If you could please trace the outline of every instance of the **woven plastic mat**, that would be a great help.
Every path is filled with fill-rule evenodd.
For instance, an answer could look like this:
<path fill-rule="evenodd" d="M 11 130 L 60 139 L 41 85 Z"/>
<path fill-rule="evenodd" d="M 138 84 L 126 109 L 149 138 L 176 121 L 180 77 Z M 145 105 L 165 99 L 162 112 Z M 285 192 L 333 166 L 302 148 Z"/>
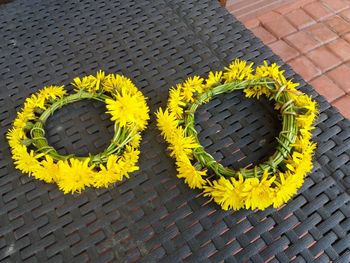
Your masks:
<path fill-rule="evenodd" d="M 203 75 L 209 71 L 221 69 L 237 56 L 260 64 L 265 59 L 282 64 L 284 63 L 214 0 L 187 1 L 171 0 L 128 1 L 32 0 L 15 0 L 0 6 L 0 262 L 210 262 L 330 262 L 350 262 L 350 122 L 343 117 L 285 64 L 287 75 L 301 82 L 302 90 L 314 96 L 319 103 L 321 112 L 314 132 L 318 147 L 315 158 L 315 167 L 297 196 L 279 210 L 224 212 L 197 191 L 189 189 L 176 175 L 174 162 L 166 153 L 166 146 L 156 129 L 154 117 L 143 137 L 140 168 L 129 180 L 103 190 L 88 189 L 80 195 L 64 195 L 53 185 L 40 182 L 20 173 L 14 167 L 4 135 L 28 95 L 49 84 L 69 84 L 73 77 L 94 73 L 99 69 L 121 73 L 131 78 L 147 97 L 152 111 L 165 105 L 169 88 L 190 75 Z M 199 109 L 196 119 L 201 141 L 214 156 L 224 164 L 236 168 L 259 162 L 274 151 L 274 139 L 280 128 L 278 117 L 268 102 L 245 99 L 240 92 L 217 97 Z M 112 136 L 112 127 L 102 103 L 82 101 L 63 108 L 50 117 L 46 127 L 50 143 L 63 153 L 76 153 L 81 155 L 101 151 Z"/>

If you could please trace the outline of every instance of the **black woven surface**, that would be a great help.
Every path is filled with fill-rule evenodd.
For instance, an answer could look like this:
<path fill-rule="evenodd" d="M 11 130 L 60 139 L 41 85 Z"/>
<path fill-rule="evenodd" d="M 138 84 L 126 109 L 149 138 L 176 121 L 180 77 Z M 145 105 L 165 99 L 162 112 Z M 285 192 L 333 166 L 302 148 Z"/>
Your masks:
<path fill-rule="evenodd" d="M 175 175 L 174 161 L 165 153 L 166 146 L 156 130 L 153 117 L 149 128 L 143 136 L 140 170 L 128 180 L 108 189 L 99 190 L 89 189 L 78 196 L 64 195 L 54 186 L 34 180 L 15 170 L 4 135 L 27 96 L 47 84 L 68 84 L 73 77 L 94 73 L 99 69 L 121 73 L 131 78 L 149 99 L 149 104 L 152 110 L 165 105 L 168 88 L 190 75 L 202 75 L 211 70 L 221 69 L 237 56 L 260 64 L 265 59 L 284 63 L 213 0 L 92 1 L 17 0 L 0 6 L 0 196 L 0 262 L 176 262 L 219 261 L 238 262 L 309 262 L 350 261 L 350 122 L 344 118 L 286 65 L 287 75 L 301 82 L 303 90 L 313 95 L 320 104 L 321 112 L 314 138 L 318 143 L 314 171 L 306 180 L 299 194 L 280 210 L 224 212 L 197 191 L 190 190 Z M 235 168 L 258 162 L 273 151 L 273 138 L 278 132 L 279 122 L 271 107 L 260 101 L 247 100 L 239 93 L 219 96 L 205 106 L 201 107 L 197 115 L 197 126 L 203 143 L 218 160 Z M 63 108 L 50 118 L 46 127 L 50 142 L 62 152 L 76 152 L 84 156 L 88 151 L 97 152 L 104 148 L 112 133 L 110 124 L 102 104 L 86 101 Z"/>

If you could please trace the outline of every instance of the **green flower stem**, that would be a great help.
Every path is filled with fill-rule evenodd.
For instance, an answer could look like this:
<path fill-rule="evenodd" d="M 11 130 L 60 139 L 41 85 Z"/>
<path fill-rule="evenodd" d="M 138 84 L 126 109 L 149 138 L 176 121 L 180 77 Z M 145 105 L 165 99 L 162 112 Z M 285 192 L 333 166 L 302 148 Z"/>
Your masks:
<path fill-rule="evenodd" d="M 196 101 L 191 104 L 189 108 L 185 113 L 184 121 L 185 127 L 185 131 L 188 136 L 193 136 L 198 144 L 200 144 L 194 122 L 194 115 L 198 107 L 213 96 L 224 93 L 229 93 L 236 90 L 240 90 L 257 85 L 262 85 L 270 89 L 275 94 L 274 98 L 278 103 L 284 105 L 281 107 L 282 121 L 282 130 L 277 138 L 278 146 L 274 154 L 270 157 L 268 161 L 252 168 L 253 169 L 240 169 L 238 172 L 225 167 L 219 163 L 201 146 L 193 150 L 194 156 L 201 165 L 203 167 L 207 167 L 213 170 L 218 176 L 235 177 L 240 173 L 246 178 L 261 177 L 266 169 L 271 174 L 275 172 L 278 166 L 290 153 L 292 148 L 292 144 L 295 142 L 297 134 L 297 130 L 294 105 L 288 93 L 283 91 L 285 87 L 279 87 L 278 83 L 271 79 L 266 78 L 264 79 L 258 79 L 248 80 L 223 84 L 199 95 Z"/>
<path fill-rule="evenodd" d="M 51 156 L 54 160 L 67 160 L 73 157 L 83 161 L 89 159 L 91 164 L 98 164 L 106 162 L 108 158 L 108 156 L 116 152 L 120 152 L 123 148 L 132 138 L 130 140 L 130 133 L 131 133 L 128 129 L 120 127 L 115 122 L 114 129 L 114 135 L 109 146 L 101 153 L 87 157 L 78 157 L 72 154 L 64 156 L 58 153 L 52 146 L 48 145 L 48 141 L 45 137 L 44 125 L 47 120 L 56 110 L 61 108 L 65 105 L 84 99 L 92 99 L 103 102 L 108 98 L 110 98 L 109 96 L 102 94 L 96 94 L 80 91 L 78 93 L 70 95 L 56 101 L 42 113 L 38 120 L 32 127 L 30 130 L 30 133 L 32 140 L 33 145 L 36 147 L 38 152 L 47 154 Z"/>

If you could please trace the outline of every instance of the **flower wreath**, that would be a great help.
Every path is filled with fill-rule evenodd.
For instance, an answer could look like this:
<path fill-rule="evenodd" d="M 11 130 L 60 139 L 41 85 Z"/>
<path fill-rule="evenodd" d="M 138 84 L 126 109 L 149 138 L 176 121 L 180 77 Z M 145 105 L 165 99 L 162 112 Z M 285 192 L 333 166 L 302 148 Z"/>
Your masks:
<path fill-rule="evenodd" d="M 104 187 L 121 180 L 125 177 L 129 178 L 129 173 L 138 170 L 139 146 L 141 138 L 140 132 L 146 128 L 149 117 L 149 109 L 146 103 L 146 99 L 143 95 L 129 79 L 123 76 L 111 74 L 107 75 L 100 70 L 95 76 L 90 75 L 82 78 L 74 78 L 73 84 L 75 93 L 69 95 L 63 86 L 53 86 L 45 87 L 25 100 L 24 107 L 18 114 L 13 124 L 13 128 L 8 131 L 7 136 L 16 168 L 40 180 L 50 183 L 56 183 L 64 193 L 79 193 L 86 187 L 92 186 L 97 188 Z M 79 157 L 72 155 L 65 156 L 60 154 L 50 145 L 45 137 L 44 125 L 49 116 L 64 105 L 78 101 L 84 99 L 92 99 L 106 103 L 107 113 L 111 114 L 111 119 L 114 123 L 114 135 L 108 147 L 101 153 L 84 157 Z"/>
<path fill-rule="evenodd" d="M 275 64 L 268 65 L 266 61 L 254 71 L 251 63 L 236 59 L 222 72 L 210 72 L 205 80 L 197 76 L 191 78 L 171 89 L 167 106 L 164 111 L 160 108 L 156 113 L 158 125 L 163 137 L 169 144 L 170 156 L 175 158 L 179 178 L 183 178 L 190 188 L 198 188 L 203 189 L 204 195 L 209 197 L 226 210 L 230 209 L 237 210 L 242 208 L 263 210 L 271 205 L 276 208 L 289 200 L 297 191 L 303 183 L 305 175 L 312 170 L 312 158 L 316 145 L 311 140 L 312 136 L 311 132 L 314 128 L 313 123 L 317 115 L 317 106 L 315 101 L 309 96 L 295 89 L 299 84 L 286 79 L 280 67 Z M 258 98 L 263 95 L 269 99 L 275 101 L 275 109 L 280 111 L 282 119 L 282 130 L 277 138 L 278 145 L 274 154 L 265 162 L 248 169 L 232 170 L 218 163 L 204 148 L 199 142 L 194 124 L 194 115 L 198 106 L 209 101 L 213 96 L 224 93 L 228 93 L 237 90 L 242 90 L 248 98 L 254 97 Z M 207 173 L 208 168 L 216 174 L 215 180 L 209 180 Z"/>

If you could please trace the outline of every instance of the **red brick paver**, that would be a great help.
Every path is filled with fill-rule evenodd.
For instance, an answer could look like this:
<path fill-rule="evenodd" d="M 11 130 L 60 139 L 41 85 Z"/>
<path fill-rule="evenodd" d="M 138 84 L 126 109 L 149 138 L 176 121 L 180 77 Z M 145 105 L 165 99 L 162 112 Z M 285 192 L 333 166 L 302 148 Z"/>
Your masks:
<path fill-rule="evenodd" d="M 227 0 L 227 9 L 246 25 L 257 36 L 307 81 L 322 95 L 340 111 L 345 117 L 350 118 L 350 0 L 254 0 Z"/>

